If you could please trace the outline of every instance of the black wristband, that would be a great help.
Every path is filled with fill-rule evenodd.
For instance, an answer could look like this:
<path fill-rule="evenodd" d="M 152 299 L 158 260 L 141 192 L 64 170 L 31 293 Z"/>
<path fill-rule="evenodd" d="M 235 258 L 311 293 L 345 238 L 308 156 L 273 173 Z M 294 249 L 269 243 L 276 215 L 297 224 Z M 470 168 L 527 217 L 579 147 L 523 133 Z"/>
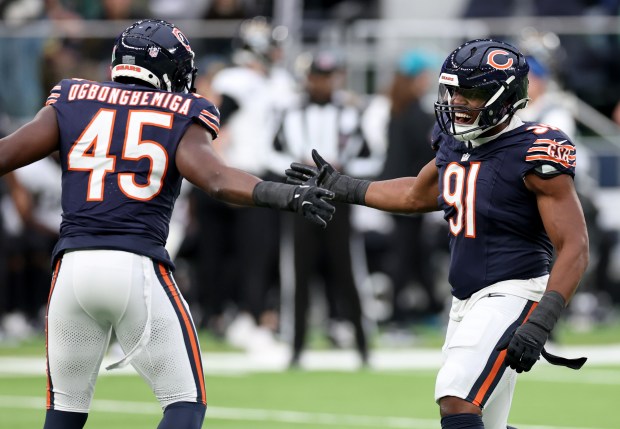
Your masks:
<path fill-rule="evenodd" d="M 296 186 L 287 184 L 268 181 L 261 181 L 254 188 L 252 197 L 256 206 L 275 208 L 285 210 L 294 211 L 293 203 L 294 201 L 294 195 Z"/>
<path fill-rule="evenodd" d="M 547 332 L 551 332 L 565 307 L 566 302 L 562 295 L 556 291 L 545 292 L 538 305 L 532 313 L 528 321 L 543 329 Z"/>
<path fill-rule="evenodd" d="M 353 204 L 357 204 L 364 205 L 365 203 L 365 199 L 366 193 L 372 181 L 366 180 L 358 180 L 357 186 L 355 187 L 354 198 L 352 202 Z"/>
<path fill-rule="evenodd" d="M 371 183 L 372 182 L 368 180 L 356 179 L 345 175 L 341 175 L 336 183 L 335 189 L 334 190 L 336 195 L 344 195 L 343 203 L 344 202 L 352 204 L 365 205 L 365 197 L 367 190 Z M 342 190 L 338 189 L 341 185 L 344 189 Z"/>

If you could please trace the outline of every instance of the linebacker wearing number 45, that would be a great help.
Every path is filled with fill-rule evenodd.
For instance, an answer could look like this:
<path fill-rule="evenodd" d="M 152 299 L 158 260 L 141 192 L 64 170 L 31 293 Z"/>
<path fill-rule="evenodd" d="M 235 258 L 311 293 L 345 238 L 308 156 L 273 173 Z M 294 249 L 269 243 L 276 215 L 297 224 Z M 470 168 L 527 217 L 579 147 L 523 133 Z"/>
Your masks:
<path fill-rule="evenodd" d="M 86 423 L 97 375 L 113 330 L 126 356 L 108 369 L 131 363 L 149 384 L 164 410 L 158 429 L 200 429 L 207 406 L 200 349 L 190 312 L 172 276 L 173 265 L 165 248 L 170 219 L 183 177 L 219 200 L 234 204 L 263 206 L 296 212 L 323 227 L 332 218 L 331 192 L 306 183 L 302 186 L 262 181 L 256 177 L 224 164 L 211 147 L 219 129 L 219 113 L 213 104 L 193 92 L 195 73 L 194 54 L 187 39 L 177 27 L 164 21 L 146 20 L 133 24 L 118 37 L 113 50 L 111 68 L 113 82 L 100 83 L 76 79 L 63 80 L 53 88 L 46 104 L 31 122 L 0 141 L 0 175 L 59 151 L 62 165 L 62 200 L 63 216 L 59 241 L 53 253 L 54 270 L 47 313 L 47 411 L 44 429 L 80 429 Z"/>
<path fill-rule="evenodd" d="M 319 174 L 319 185 L 335 192 L 335 200 L 364 205 L 391 212 L 410 213 L 442 210 L 449 227 L 451 258 L 449 276 L 453 299 L 445 342 L 443 347 L 444 361 L 436 379 L 435 398 L 439 405 L 442 429 L 506 429 L 517 373 L 530 370 L 541 354 L 552 363 L 579 368 L 586 358 L 572 360 L 551 355 L 544 350 L 544 346 L 561 313 L 575 292 L 588 263 L 588 239 L 584 217 L 573 183 L 576 161 L 575 147 L 561 130 L 542 124 L 522 122 L 515 112 L 527 104 L 528 65 L 524 57 L 515 47 L 500 41 L 481 39 L 464 43 L 448 56 L 440 71 L 438 100 L 435 104 L 437 123 L 431 140 L 437 156 L 416 176 L 371 182 L 341 175 L 314 150 L 313 157 L 317 167 L 293 163 L 287 173 L 290 183 L 300 183 Z"/>

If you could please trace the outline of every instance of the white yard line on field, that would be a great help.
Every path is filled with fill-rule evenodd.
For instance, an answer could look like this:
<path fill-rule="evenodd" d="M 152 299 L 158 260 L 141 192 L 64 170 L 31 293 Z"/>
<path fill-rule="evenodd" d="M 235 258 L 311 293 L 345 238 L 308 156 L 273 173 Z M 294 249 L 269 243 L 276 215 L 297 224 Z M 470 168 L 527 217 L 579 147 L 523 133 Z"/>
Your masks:
<path fill-rule="evenodd" d="M 292 423 L 334 426 L 368 427 L 422 429 L 436 429 L 438 424 L 437 419 L 420 419 L 401 417 L 393 417 L 369 416 L 323 413 L 315 413 L 279 410 L 250 409 L 209 406 L 205 420 L 221 420 Z M 102 412 L 147 415 L 156 415 L 161 413 L 161 408 L 155 403 L 106 400 L 95 400 L 92 405 L 91 411 Z M 19 396 L 0 396 L 0 408 L 40 409 L 44 408 L 44 399 L 39 397 Z M 515 423 L 519 429 L 601 429 L 593 427 L 526 425 Z"/>
<path fill-rule="evenodd" d="M 206 374 L 221 375 L 231 375 L 256 372 L 269 372 L 286 370 L 290 356 L 286 347 L 268 350 L 258 350 L 246 353 L 240 352 L 203 353 L 203 366 Z M 370 366 L 372 370 L 386 371 L 437 370 L 442 360 L 441 351 L 437 349 L 421 349 L 388 350 L 374 350 L 371 355 Z M 359 369 L 359 358 L 353 350 L 319 351 L 310 350 L 302 356 L 301 366 L 304 370 L 353 371 Z M 584 356 L 589 357 L 585 369 L 603 365 L 620 365 L 620 345 L 608 345 L 606 346 L 574 347 L 552 347 L 549 351 L 563 356 L 572 357 Z M 45 373 L 45 357 L 4 356 L 0 358 L 0 376 L 23 375 L 40 375 Z M 134 375 L 135 371 L 129 366 L 121 369 L 110 371 L 102 370 L 102 375 Z M 102 369 L 120 357 L 110 354 L 103 360 Z M 550 367 L 542 360 L 536 367 Z M 605 383 L 616 383 L 617 377 L 612 378 Z M 605 382 L 601 376 L 601 384 Z"/>

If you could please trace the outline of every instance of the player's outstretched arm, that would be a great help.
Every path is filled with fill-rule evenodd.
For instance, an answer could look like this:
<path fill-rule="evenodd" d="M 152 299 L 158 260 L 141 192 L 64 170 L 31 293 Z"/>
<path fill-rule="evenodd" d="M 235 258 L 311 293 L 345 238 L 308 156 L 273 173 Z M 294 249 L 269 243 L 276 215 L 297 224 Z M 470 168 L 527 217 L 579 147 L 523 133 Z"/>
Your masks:
<path fill-rule="evenodd" d="M 199 187 L 213 197 L 227 203 L 250 206 L 261 206 L 296 212 L 302 215 L 312 222 L 324 227 L 332 217 L 336 209 L 328 201 L 333 198 L 333 193 L 325 189 L 320 188 L 311 183 L 296 185 L 264 181 L 244 171 L 228 166 L 215 151 L 211 143 L 211 135 L 200 126 L 193 124 L 186 132 L 177 149 L 176 158 L 176 165 L 182 175 L 193 184 Z"/>
<path fill-rule="evenodd" d="M 547 180 L 530 173 L 525 179 L 526 187 L 536 194 L 539 211 L 546 230 L 556 250 L 556 258 L 550 276 L 545 294 L 526 322 L 517 329 L 512 337 L 507 339 L 497 348 L 501 350 L 506 349 L 506 363 L 518 372 L 529 371 L 539 358 L 550 333 L 568 302 L 572 298 L 587 267 L 589 258 L 588 237 L 584 215 L 574 187 L 573 178 L 564 174 Z"/>
<path fill-rule="evenodd" d="M 292 163 L 290 168 L 285 171 L 287 178 L 287 183 L 299 184 L 321 174 L 321 179 L 316 182 L 321 186 L 335 193 L 334 200 L 354 204 L 364 205 L 381 210 L 398 213 L 417 213 L 438 210 L 437 196 L 438 190 L 438 172 L 433 160 L 422 169 L 417 177 L 406 177 L 389 180 L 372 182 L 367 180 L 358 179 L 342 174 L 320 156 L 317 151 L 313 149 L 312 154 L 316 167 L 298 163 Z"/>
<path fill-rule="evenodd" d="M 53 107 L 48 106 L 41 109 L 32 120 L 5 138 L 0 139 L 0 176 L 19 168 L 46 157 L 58 149 L 59 141 L 59 130 L 55 111 Z"/>

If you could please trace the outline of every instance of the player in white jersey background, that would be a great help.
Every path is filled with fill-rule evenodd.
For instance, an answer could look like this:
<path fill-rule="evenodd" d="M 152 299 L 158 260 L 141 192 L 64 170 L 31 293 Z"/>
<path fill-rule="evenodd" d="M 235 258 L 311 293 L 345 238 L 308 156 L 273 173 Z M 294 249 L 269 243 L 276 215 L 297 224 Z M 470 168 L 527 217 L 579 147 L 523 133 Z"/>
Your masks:
<path fill-rule="evenodd" d="M 201 192 L 192 192 L 193 217 L 197 226 L 196 255 L 191 258 L 196 280 L 202 282 L 195 287 L 200 309 L 204 316 L 201 325 L 212 329 L 237 347 L 254 350 L 278 347 L 274 337 L 278 324 L 278 313 L 280 221 L 279 213 L 270 211 L 256 211 L 215 201 Z M 220 113 L 222 131 L 214 147 L 227 162 L 264 179 L 283 181 L 283 168 L 278 174 L 270 173 L 268 156 L 281 115 L 281 111 L 297 97 L 294 78 L 279 63 L 281 45 L 287 36 L 286 27 L 272 25 L 263 17 L 256 17 L 242 22 L 237 35 L 233 40 L 232 64 L 214 73 L 208 88 L 215 97 Z M 216 269 L 219 274 L 211 275 Z"/>

